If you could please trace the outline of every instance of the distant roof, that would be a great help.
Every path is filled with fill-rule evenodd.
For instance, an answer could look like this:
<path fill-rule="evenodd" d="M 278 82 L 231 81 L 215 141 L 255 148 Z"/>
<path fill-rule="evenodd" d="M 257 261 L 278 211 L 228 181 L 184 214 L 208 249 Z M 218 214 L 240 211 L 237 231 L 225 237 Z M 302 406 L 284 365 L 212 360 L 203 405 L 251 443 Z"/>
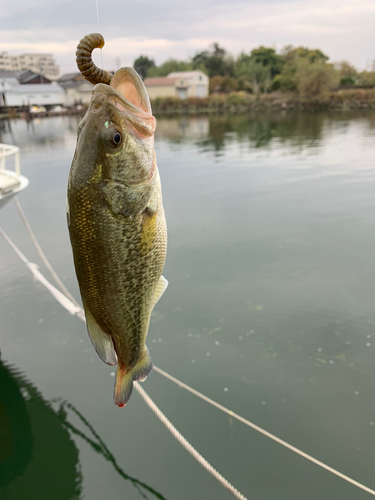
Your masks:
<path fill-rule="evenodd" d="M 166 77 L 171 78 L 192 78 L 198 75 L 202 75 L 207 76 L 205 73 L 199 70 L 194 70 L 196 71 L 189 71 L 173 72 L 167 75 L 169 76 Z"/>
<path fill-rule="evenodd" d="M 57 80 L 59 83 L 64 82 L 71 81 L 84 80 L 84 79 L 83 75 L 79 72 L 77 72 L 73 73 L 65 74 L 58 78 L 58 80 Z"/>
<path fill-rule="evenodd" d="M 179 78 L 160 77 L 156 77 L 158 78 L 148 78 L 144 80 L 145 87 L 146 86 L 152 86 L 169 85 L 173 86 L 178 79 Z"/>
<path fill-rule="evenodd" d="M 21 93 L 19 94 L 26 93 L 43 93 L 49 92 L 47 93 L 56 92 L 63 92 L 64 90 L 61 86 L 54 84 L 30 84 L 28 85 L 21 85 L 11 88 L 13 89 L 9 92 L 16 93 Z"/>
<path fill-rule="evenodd" d="M 94 85 L 84 79 L 85 80 L 73 81 L 68 81 L 64 82 L 58 81 L 58 84 L 65 89 L 70 89 L 75 88 L 83 90 L 86 87 L 88 91 L 89 89 L 91 92 L 91 88 L 95 86 Z"/>
<path fill-rule="evenodd" d="M 34 79 L 39 77 L 47 82 L 51 82 L 51 80 L 43 75 L 41 74 L 36 73 L 31 70 L 27 69 L 26 69 L 19 72 L 18 73 L 18 78 L 21 84 L 26 84 Z"/>

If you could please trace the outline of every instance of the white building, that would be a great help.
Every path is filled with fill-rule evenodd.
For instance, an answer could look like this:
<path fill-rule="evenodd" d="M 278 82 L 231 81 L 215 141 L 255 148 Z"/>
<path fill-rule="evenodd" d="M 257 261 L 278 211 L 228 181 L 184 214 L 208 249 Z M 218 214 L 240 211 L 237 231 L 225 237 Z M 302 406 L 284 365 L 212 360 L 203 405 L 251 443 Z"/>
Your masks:
<path fill-rule="evenodd" d="M 181 80 L 181 84 L 185 83 L 186 87 L 186 97 L 207 97 L 209 90 L 209 78 L 206 74 L 198 70 L 196 71 L 173 72 L 168 75 L 168 78 L 177 78 Z"/>
<path fill-rule="evenodd" d="M 11 71 L 1 70 L 0 68 L 0 106 L 6 106 L 6 92 L 7 92 L 13 89 L 14 87 L 19 86 L 19 82 L 15 75 L 15 73 Z"/>
<path fill-rule="evenodd" d="M 26 69 L 30 69 L 36 73 L 40 73 L 51 79 L 57 79 L 59 75 L 59 66 L 56 64 L 52 54 L 44 53 L 25 53 L 17 56 L 13 56 L 4 51 L 0 53 L 0 70 L 19 71 Z"/>
<path fill-rule="evenodd" d="M 37 106 L 46 105 L 64 105 L 65 99 L 64 89 L 58 85 L 54 84 L 30 84 L 28 85 L 21 85 L 15 86 L 7 91 L 4 92 L 7 107 L 8 106 L 39 105 Z"/>
<path fill-rule="evenodd" d="M 92 96 L 92 90 L 94 85 L 90 83 L 83 77 L 81 73 L 77 72 L 63 75 L 58 79 L 57 83 L 64 89 L 65 93 L 65 106 L 72 106 L 76 104 L 89 104 Z"/>
<path fill-rule="evenodd" d="M 4 51 L 3 50 L 0 54 L 0 72 L 1 70 L 12 71 L 19 71 L 19 69 L 18 56 L 11 56 L 8 52 Z"/>
<path fill-rule="evenodd" d="M 172 72 L 166 77 L 146 78 L 144 82 L 150 98 L 151 100 L 160 97 L 178 97 L 182 99 L 189 97 L 205 97 L 208 95 L 209 87 L 209 77 L 201 71 L 197 70 L 198 71 Z"/>

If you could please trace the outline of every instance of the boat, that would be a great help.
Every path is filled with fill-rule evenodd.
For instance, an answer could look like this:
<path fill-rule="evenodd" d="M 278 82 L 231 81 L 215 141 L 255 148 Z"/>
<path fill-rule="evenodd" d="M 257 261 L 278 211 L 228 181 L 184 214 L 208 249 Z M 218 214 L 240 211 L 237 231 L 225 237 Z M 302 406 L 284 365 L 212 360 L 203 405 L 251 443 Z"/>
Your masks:
<path fill-rule="evenodd" d="M 2 208 L 10 199 L 28 186 L 29 180 L 20 174 L 20 163 L 19 156 L 20 148 L 16 146 L 3 144 L 0 143 L 0 208 Z M 14 169 L 12 170 L 6 169 L 6 160 L 13 159 Z"/>

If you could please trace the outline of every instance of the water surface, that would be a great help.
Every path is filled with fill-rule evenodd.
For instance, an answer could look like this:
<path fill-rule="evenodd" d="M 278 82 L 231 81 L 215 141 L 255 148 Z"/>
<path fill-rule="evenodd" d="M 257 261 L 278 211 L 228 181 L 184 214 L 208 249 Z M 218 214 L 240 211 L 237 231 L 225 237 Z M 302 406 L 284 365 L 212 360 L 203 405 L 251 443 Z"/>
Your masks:
<path fill-rule="evenodd" d="M 153 314 L 147 343 L 155 364 L 208 396 L 320 460 L 374 489 L 375 431 L 375 229 L 375 113 L 280 114 L 163 118 L 158 119 L 156 147 L 169 233 L 169 246 L 164 274 L 170 284 Z M 0 435 L 5 443 L 0 454 L 0 498 L 100 500 L 104 498 L 229 499 L 230 495 L 188 455 L 135 393 L 124 410 L 114 407 L 112 400 L 114 369 L 101 362 L 92 347 L 83 323 L 68 314 L 32 276 L 4 240 L 0 242 L 0 297 L 1 343 Z M 246 497 L 265 500 L 367 499 L 369 495 L 342 481 L 178 388 L 154 372 L 142 386 L 184 435 Z M 76 140 L 77 116 L 0 123 L 0 142 L 20 146 L 22 172 L 31 182 L 19 199 L 42 247 L 69 290 L 79 298 L 66 224 L 65 205 L 67 180 Z M 30 260 L 41 264 L 12 202 L 0 212 L 0 224 Z"/>

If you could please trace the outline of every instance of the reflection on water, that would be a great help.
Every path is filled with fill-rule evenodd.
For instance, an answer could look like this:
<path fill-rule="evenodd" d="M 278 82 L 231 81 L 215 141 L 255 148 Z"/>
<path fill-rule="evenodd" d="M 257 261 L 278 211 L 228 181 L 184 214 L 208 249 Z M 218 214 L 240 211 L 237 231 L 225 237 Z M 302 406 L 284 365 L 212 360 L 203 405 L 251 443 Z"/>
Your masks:
<path fill-rule="evenodd" d="M 344 134 L 354 120 L 361 120 L 366 116 L 367 127 L 370 131 L 375 128 L 375 117 L 373 113 L 360 111 L 333 113 L 320 112 L 316 113 L 297 113 L 283 112 L 273 113 L 268 111 L 261 114 L 210 115 L 159 117 L 157 123 L 156 140 L 161 139 L 177 144 L 186 141 L 193 142 L 203 150 L 212 149 L 216 151 L 220 151 L 233 142 L 242 143 L 247 142 L 251 147 L 260 148 L 265 147 L 273 141 L 288 144 L 293 147 L 315 147 L 327 133 L 331 133 L 335 129 Z M 0 143 L 12 143 L 25 149 L 32 148 L 45 148 L 58 146 L 76 139 L 76 130 L 82 116 L 77 115 L 68 117 L 54 117 L 47 119 L 35 118 L 29 122 L 22 120 L 0 120 Z"/>
<path fill-rule="evenodd" d="M 38 390 L 14 367 L 0 361 L 0 434 L 1 438 L 0 467 L 0 498 L 5 499 L 20 499 L 24 498 L 33 499 L 52 498 L 61 500 L 78 499 L 81 493 L 81 477 L 79 465 L 79 453 L 74 443 L 59 417 L 48 402 L 44 400 Z"/>
<path fill-rule="evenodd" d="M 54 409 L 54 404 L 44 400 L 39 391 L 15 367 L 0 361 L 0 496 L 1 500 L 26 498 L 30 500 L 52 499 L 61 500 L 78 500 L 82 494 L 82 477 L 78 450 L 70 435 L 77 436 L 89 444 L 92 449 L 110 463 L 120 477 L 131 482 L 142 498 L 149 498 L 145 492 L 161 500 L 165 497 L 144 483 L 126 474 L 119 465 L 111 452 L 86 418 L 71 404 L 60 399 L 54 400 L 59 406 Z M 78 417 L 81 429 L 70 422 L 69 412 Z"/>

